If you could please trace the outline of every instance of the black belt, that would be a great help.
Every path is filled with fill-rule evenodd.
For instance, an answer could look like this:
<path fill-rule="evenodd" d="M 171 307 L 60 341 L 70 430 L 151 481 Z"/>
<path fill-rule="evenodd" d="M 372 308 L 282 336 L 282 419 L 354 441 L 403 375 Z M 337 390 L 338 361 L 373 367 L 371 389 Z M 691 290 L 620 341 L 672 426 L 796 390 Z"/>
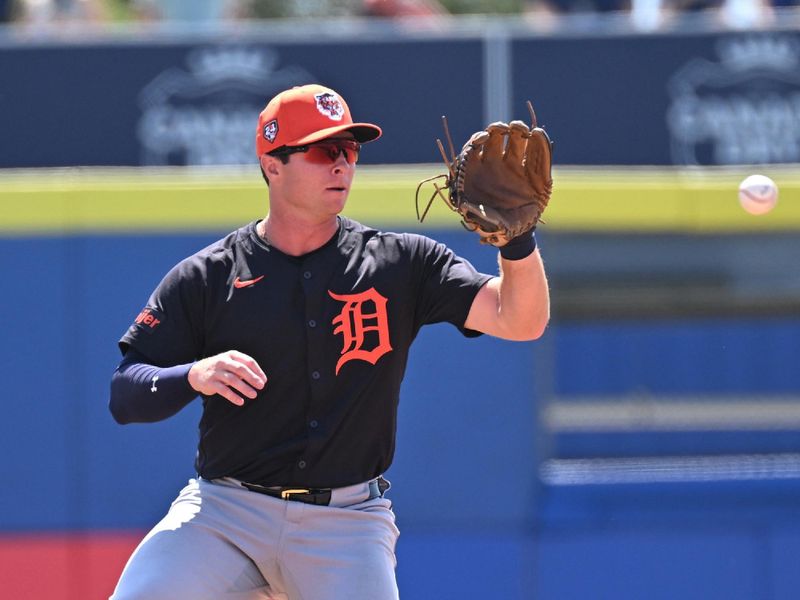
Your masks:
<path fill-rule="evenodd" d="M 259 493 L 289 501 L 295 501 L 317 505 L 329 505 L 330 503 L 333 489 L 327 488 L 308 488 L 286 487 L 277 487 L 263 486 L 245 482 L 241 482 L 241 485 L 251 491 Z M 385 490 L 389 488 L 389 484 L 383 477 L 369 482 L 369 495 L 364 501 L 373 499 L 381 496 Z"/>

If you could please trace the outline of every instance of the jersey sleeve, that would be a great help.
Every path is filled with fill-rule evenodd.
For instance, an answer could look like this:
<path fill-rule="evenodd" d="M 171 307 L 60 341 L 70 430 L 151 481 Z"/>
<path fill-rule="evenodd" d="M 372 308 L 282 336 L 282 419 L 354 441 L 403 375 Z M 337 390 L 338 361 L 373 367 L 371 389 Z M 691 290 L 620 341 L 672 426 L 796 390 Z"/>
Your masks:
<path fill-rule="evenodd" d="M 468 330 L 463 327 L 475 297 L 480 289 L 490 280 L 492 276 L 478 272 L 470 262 L 456 254 L 444 245 L 424 236 L 414 236 L 415 252 L 415 259 L 419 261 L 420 284 L 417 311 L 417 319 L 419 325 L 441 322 L 449 322 L 458 327 L 466 336 L 478 336 L 479 332 Z"/>
<path fill-rule="evenodd" d="M 190 257 L 172 268 L 162 280 L 150 297 L 147 303 L 119 341 L 119 347 L 124 355 L 129 346 L 149 358 L 155 366 L 164 367 L 191 362 L 202 356 L 202 333 L 205 280 L 205 271 L 201 262 L 195 257 Z"/>
<path fill-rule="evenodd" d="M 109 409 L 115 420 L 120 424 L 154 422 L 165 419 L 173 415 L 198 396 L 198 392 L 192 388 L 188 381 L 188 375 L 192 364 L 183 364 L 165 368 L 150 365 L 151 359 L 138 353 L 135 349 L 129 349 L 112 377 L 110 389 Z"/>

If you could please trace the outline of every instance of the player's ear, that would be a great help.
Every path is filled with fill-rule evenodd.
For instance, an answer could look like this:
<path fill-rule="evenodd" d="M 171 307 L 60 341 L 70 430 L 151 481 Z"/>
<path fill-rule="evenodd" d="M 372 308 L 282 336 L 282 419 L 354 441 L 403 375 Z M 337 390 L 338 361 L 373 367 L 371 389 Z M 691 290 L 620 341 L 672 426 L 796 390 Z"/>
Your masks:
<path fill-rule="evenodd" d="M 262 169 L 268 178 L 271 178 L 279 174 L 282 163 L 278 158 L 267 154 L 262 154 L 259 159 Z"/>

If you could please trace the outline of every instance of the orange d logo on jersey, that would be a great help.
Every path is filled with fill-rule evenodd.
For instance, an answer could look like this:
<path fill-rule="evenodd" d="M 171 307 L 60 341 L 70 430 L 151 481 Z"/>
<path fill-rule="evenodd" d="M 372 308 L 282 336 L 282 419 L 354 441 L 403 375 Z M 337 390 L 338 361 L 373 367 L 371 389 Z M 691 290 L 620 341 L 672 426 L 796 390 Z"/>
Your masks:
<path fill-rule="evenodd" d="M 333 319 L 334 334 L 341 334 L 343 338 L 343 348 L 336 366 L 336 375 L 346 362 L 357 359 L 366 361 L 374 365 L 380 357 L 392 350 L 389 337 L 388 319 L 386 309 L 387 299 L 377 292 L 374 287 L 358 294 L 336 294 L 329 290 L 329 295 L 333 298 L 344 303 L 341 313 Z M 365 348 L 365 342 L 369 339 L 374 347 L 370 349 Z M 374 336 L 366 336 L 367 332 L 376 332 Z"/>

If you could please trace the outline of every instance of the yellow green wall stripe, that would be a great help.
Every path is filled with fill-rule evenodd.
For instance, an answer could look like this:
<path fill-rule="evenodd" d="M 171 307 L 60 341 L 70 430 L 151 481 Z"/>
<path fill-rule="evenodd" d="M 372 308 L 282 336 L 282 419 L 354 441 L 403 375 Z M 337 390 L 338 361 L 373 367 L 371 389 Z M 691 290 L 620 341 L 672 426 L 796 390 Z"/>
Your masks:
<path fill-rule="evenodd" d="M 170 232 L 209 230 L 227 230 L 268 212 L 267 188 L 256 170 L 192 169 L 47 169 L 0 172 L 0 235 L 49 235 L 115 232 Z M 633 168 L 601 169 L 556 168 L 554 194 L 546 215 L 547 227 L 554 230 L 715 232 L 800 230 L 800 166 L 794 167 L 763 167 L 754 170 L 772 176 L 781 189 L 778 206 L 770 214 L 757 217 L 746 214 L 737 203 L 737 183 L 754 169 L 678 170 Z M 400 228 L 415 227 L 414 191 L 419 180 L 443 171 L 437 164 L 408 167 L 361 167 L 345 214 L 376 226 Z M 458 227 L 458 219 L 437 199 L 424 224 L 432 228 Z"/>

